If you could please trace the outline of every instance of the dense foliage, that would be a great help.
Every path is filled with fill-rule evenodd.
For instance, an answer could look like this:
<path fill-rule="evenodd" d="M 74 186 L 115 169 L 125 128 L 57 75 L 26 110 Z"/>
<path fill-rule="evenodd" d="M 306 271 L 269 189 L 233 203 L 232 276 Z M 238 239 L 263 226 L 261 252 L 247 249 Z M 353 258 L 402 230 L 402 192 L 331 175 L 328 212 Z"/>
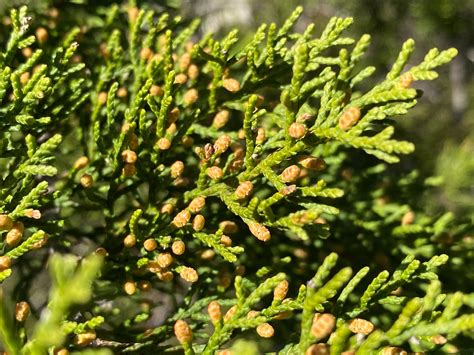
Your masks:
<path fill-rule="evenodd" d="M 420 202 L 423 192 L 437 184 L 436 178 L 422 179 L 415 170 L 407 175 L 391 168 L 403 154 L 413 153 L 414 145 L 395 136 L 395 120 L 415 106 L 423 91 L 415 89 L 417 81 L 437 79 L 437 68 L 451 61 L 458 51 L 431 49 L 420 63 L 408 65 L 415 41 L 407 39 L 385 78 L 366 90 L 362 85 L 377 69 L 361 64 L 371 38 L 366 34 L 355 40 L 344 35 L 353 18 L 332 18 L 319 36 L 311 23 L 302 33 L 292 30 L 303 9 L 299 8 L 281 25 L 261 25 L 249 41 L 239 41 L 237 30 L 218 40 L 211 35 L 197 36 L 199 20 L 187 21 L 148 9 L 111 7 L 92 9 L 79 21 L 55 8 L 42 9 L 34 23 L 24 8 L 14 9 L 3 22 L 0 59 L 0 211 L 2 304 L 0 308 L 0 343 L 9 354 L 66 354 L 70 351 L 105 353 L 224 353 L 247 354 L 275 351 L 284 354 L 396 353 L 437 350 L 449 352 L 467 348 L 472 341 L 474 325 L 472 283 L 472 225 L 448 212 L 432 216 Z"/>

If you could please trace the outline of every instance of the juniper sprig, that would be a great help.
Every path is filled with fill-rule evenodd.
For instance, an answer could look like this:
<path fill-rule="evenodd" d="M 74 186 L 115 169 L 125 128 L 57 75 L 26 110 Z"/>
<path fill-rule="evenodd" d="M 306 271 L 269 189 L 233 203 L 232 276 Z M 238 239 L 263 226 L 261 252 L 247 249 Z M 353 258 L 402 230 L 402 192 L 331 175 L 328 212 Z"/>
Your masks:
<path fill-rule="evenodd" d="M 416 82 L 436 79 L 439 67 L 450 62 L 458 51 L 431 49 L 420 63 L 409 63 L 415 42 L 407 39 L 389 72 L 378 82 L 367 84 L 377 69 L 362 62 L 371 40 L 367 34 L 355 40 L 345 35 L 354 19 L 333 17 L 319 36 L 311 24 L 301 33 L 293 29 L 303 9 L 298 7 L 282 25 L 262 25 L 248 41 L 233 30 L 220 40 L 211 34 L 199 35 L 199 20 L 190 21 L 146 7 L 138 9 L 131 0 L 129 5 L 91 8 L 85 22 L 61 16 L 61 9 L 51 9 L 33 22 L 25 7 L 12 10 L 8 20 L 9 38 L 0 40 L 0 281 L 3 285 L 0 308 L 0 341 L 4 350 L 12 354 L 66 354 L 78 351 L 105 353 L 148 353 L 175 352 L 213 354 L 238 353 L 239 336 L 246 345 L 258 342 L 261 351 L 277 351 L 281 354 L 384 354 L 459 349 L 469 343 L 474 327 L 472 290 L 467 287 L 474 275 L 460 271 L 472 264 L 472 225 L 448 212 L 440 216 L 429 215 L 417 199 L 434 180 L 422 180 L 415 172 L 389 174 L 392 165 L 414 150 L 413 143 L 396 138 L 396 117 L 407 114 L 422 96 Z M 41 277 L 49 267 L 51 286 L 42 285 L 42 296 L 36 298 L 28 289 L 36 276 Z M 456 280 L 444 276 L 456 271 Z"/>

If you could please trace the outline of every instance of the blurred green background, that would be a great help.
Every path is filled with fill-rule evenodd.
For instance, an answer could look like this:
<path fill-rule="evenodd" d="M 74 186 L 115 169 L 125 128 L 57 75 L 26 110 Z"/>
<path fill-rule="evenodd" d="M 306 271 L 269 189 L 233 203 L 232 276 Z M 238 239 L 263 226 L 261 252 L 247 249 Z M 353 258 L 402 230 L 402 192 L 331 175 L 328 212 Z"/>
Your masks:
<path fill-rule="evenodd" d="M 372 34 L 372 45 L 365 62 L 378 67 L 378 78 L 383 77 L 396 57 L 403 41 L 410 37 L 415 38 L 417 49 L 412 59 L 413 63 L 420 61 L 422 55 L 433 47 L 445 48 L 456 47 L 460 53 L 451 64 L 443 68 L 439 79 L 433 83 L 417 83 L 417 88 L 424 90 L 424 95 L 416 109 L 400 120 L 399 134 L 404 138 L 415 142 L 417 149 L 412 157 L 404 158 L 398 168 L 409 171 L 416 167 L 422 176 L 437 175 L 443 183 L 426 197 L 426 208 L 434 212 L 449 209 L 462 216 L 474 217 L 474 83 L 473 79 L 474 57 L 474 0 L 402 0 L 388 1 L 366 0 L 283 0 L 155 0 L 133 1 L 81 0 L 0 0 L 0 15 L 4 15 L 9 7 L 27 4 L 39 16 L 52 6 L 60 9 L 60 14 L 82 25 L 81 21 L 93 21 L 93 17 L 81 16 L 81 13 L 103 12 L 104 7 L 111 4 L 118 4 L 125 7 L 130 4 L 167 10 L 188 18 L 198 17 L 202 19 L 201 32 L 225 33 L 229 28 L 239 27 L 243 40 L 263 22 L 282 23 L 296 6 L 302 5 L 305 10 L 298 24 L 300 30 L 313 22 L 321 31 L 331 16 L 351 16 L 356 18 L 350 34 L 355 37 L 367 33 Z"/>

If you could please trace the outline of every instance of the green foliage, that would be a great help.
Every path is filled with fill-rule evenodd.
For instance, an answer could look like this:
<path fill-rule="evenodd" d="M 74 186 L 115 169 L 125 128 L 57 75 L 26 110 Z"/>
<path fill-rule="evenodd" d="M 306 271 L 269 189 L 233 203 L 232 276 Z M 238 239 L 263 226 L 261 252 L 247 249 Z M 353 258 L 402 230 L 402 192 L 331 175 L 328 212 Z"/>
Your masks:
<path fill-rule="evenodd" d="M 235 352 L 278 351 L 283 354 L 310 353 L 324 349 L 335 355 L 347 350 L 362 354 L 389 350 L 390 345 L 413 351 L 448 350 L 468 344 L 474 327 L 472 294 L 467 286 L 474 276 L 460 271 L 472 262 L 472 225 L 451 215 L 429 216 L 417 200 L 430 181 L 421 181 L 415 172 L 400 177 L 388 167 L 414 150 L 414 144 L 396 138 L 394 117 L 406 114 L 423 94 L 411 86 L 419 80 L 435 80 L 438 67 L 451 61 L 457 50 L 431 50 L 421 62 L 406 69 L 415 42 L 408 39 L 386 77 L 365 91 L 360 84 L 376 71 L 361 64 L 370 43 L 369 34 L 356 41 L 344 35 L 353 18 L 332 18 L 318 38 L 313 24 L 301 33 L 292 30 L 303 10 L 298 7 L 283 25 L 262 25 L 249 41 L 240 41 L 235 30 L 219 41 L 211 35 L 197 36 L 199 21 L 190 22 L 145 8 L 141 10 L 132 5 L 91 10 L 89 25 L 52 15 L 48 27 L 37 27 L 33 37 L 25 7 L 11 12 L 11 33 L 1 52 L 0 220 L 1 248 L 0 279 L 5 285 L 0 313 L 0 342 L 9 353 L 35 354 L 66 350 L 154 353 L 178 351 L 212 354 L 229 347 Z M 51 271 L 50 297 L 46 305 L 31 301 L 26 274 L 41 274 L 48 263 Z M 22 301 L 27 301 L 37 319 L 25 323 Z M 252 328 L 264 339 L 281 333 L 277 340 L 253 342 Z M 443 278 L 444 273 L 457 272 L 457 280 Z M 7 302 L 18 302 L 13 318 Z M 65 252 L 76 254 L 62 257 L 47 254 Z M 441 279 L 447 292 L 441 293 Z"/>

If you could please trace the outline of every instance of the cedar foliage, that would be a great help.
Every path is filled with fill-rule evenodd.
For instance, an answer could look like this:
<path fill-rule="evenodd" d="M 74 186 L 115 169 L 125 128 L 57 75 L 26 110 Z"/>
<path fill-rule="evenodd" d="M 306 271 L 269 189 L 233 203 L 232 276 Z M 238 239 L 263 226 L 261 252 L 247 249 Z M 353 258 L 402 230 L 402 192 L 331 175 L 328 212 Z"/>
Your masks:
<path fill-rule="evenodd" d="M 344 35 L 353 18 L 332 18 L 319 36 L 310 24 L 302 34 L 292 30 L 303 9 L 299 8 L 281 25 L 261 25 L 249 42 L 240 41 L 235 30 L 219 41 L 211 35 L 197 36 L 199 20 L 189 21 L 147 9 L 113 7 L 91 14 L 91 25 L 79 28 L 69 21 L 63 22 L 57 9 L 49 9 L 45 24 L 33 24 L 25 7 L 13 10 L 4 25 L 9 27 L 9 37 L 2 41 L 0 60 L 0 179 L 1 281 L 0 342 L 8 354 L 66 354 L 70 351 L 101 353 L 253 353 L 275 350 L 282 354 L 399 353 L 406 351 L 452 351 L 468 347 L 474 326 L 473 297 L 468 287 L 472 279 L 472 226 L 448 212 L 440 216 L 428 216 L 416 200 L 434 181 L 420 179 L 416 173 L 401 175 L 390 167 L 415 149 L 412 143 L 395 138 L 396 119 L 410 110 L 422 95 L 415 82 L 436 79 L 438 68 L 456 56 L 456 49 L 430 50 L 421 63 L 408 63 L 415 41 L 406 40 L 385 79 L 364 92 L 358 88 L 377 69 L 363 65 L 363 56 L 370 44 L 369 34 L 355 40 Z M 29 289 L 48 267 L 51 285 L 40 284 L 48 299 L 37 299 Z"/>

